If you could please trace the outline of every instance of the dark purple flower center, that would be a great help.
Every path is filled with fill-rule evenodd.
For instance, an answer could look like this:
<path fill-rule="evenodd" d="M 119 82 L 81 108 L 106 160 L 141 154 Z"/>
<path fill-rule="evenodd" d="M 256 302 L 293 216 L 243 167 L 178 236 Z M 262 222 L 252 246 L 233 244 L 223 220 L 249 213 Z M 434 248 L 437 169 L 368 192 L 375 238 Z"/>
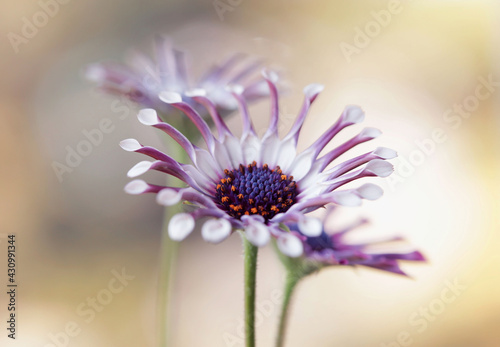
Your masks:
<path fill-rule="evenodd" d="M 266 221 L 274 217 L 276 214 L 287 211 L 296 201 L 298 193 L 297 185 L 292 176 L 288 176 L 283 173 L 279 166 L 272 170 L 265 164 L 261 167 L 257 167 L 255 162 L 246 166 L 240 165 L 238 169 L 230 170 L 224 170 L 225 176 L 216 186 L 215 199 L 219 206 L 234 218 L 239 218 L 243 215 L 253 215 L 258 214 L 264 217 Z"/>

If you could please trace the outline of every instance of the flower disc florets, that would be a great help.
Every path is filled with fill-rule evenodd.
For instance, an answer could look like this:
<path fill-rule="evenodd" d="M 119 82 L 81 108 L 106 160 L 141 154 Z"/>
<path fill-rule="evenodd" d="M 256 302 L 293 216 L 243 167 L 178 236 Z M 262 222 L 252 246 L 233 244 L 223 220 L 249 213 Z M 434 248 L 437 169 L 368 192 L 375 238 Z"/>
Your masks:
<path fill-rule="evenodd" d="M 298 194 L 297 185 L 292 176 L 286 176 L 278 166 L 271 170 L 266 163 L 261 167 L 257 167 L 256 161 L 246 166 L 240 165 L 238 169 L 232 170 L 224 170 L 225 176 L 216 186 L 215 198 L 220 207 L 233 217 L 238 218 L 244 215 L 253 215 L 257 214 L 263 216 L 266 221 L 272 218 L 278 213 L 285 212 L 295 203 Z"/>

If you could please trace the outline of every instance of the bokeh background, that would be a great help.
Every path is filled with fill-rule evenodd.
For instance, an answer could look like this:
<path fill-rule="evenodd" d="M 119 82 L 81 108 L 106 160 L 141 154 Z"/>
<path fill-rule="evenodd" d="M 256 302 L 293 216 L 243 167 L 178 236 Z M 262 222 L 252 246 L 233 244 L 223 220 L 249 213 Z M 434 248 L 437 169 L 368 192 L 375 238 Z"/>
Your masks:
<path fill-rule="evenodd" d="M 117 142 L 130 136 L 161 147 L 157 132 L 138 123 L 133 104 L 117 112 L 112 105 L 118 98 L 101 94 L 81 76 L 85 65 L 100 61 L 122 61 L 131 48 L 150 53 L 153 34 L 168 34 L 190 57 L 193 77 L 236 50 L 263 58 L 268 65 L 282 70 L 290 91 L 281 99 L 283 131 L 290 125 L 301 104 L 303 86 L 314 81 L 326 86 L 307 120 L 300 145 L 303 149 L 349 104 L 360 104 L 368 115 L 365 124 L 384 130 L 376 145 L 396 148 L 401 158 L 394 160 L 399 181 L 384 181 L 385 197 L 353 209 L 342 209 L 336 223 L 367 216 L 372 222 L 360 235 L 372 238 L 399 232 L 430 258 L 426 265 L 404 265 L 412 280 L 367 269 L 331 268 L 305 280 L 297 290 L 286 346 L 365 347 L 393 346 L 500 347 L 499 204 L 499 95 L 498 86 L 457 126 L 443 118 L 448 109 L 472 99 L 481 77 L 500 82 L 499 21 L 500 7 L 497 1 L 421 0 L 401 1 L 400 10 L 363 48 L 346 58 L 341 45 L 353 45 L 358 28 L 362 30 L 374 20 L 373 13 L 388 9 L 389 1 L 159 1 L 87 1 L 69 0 L 36 33 L 14 48 L 8 33 L 20 34 L 24 23 L 42 10 L 40 1 L 1 1 L 0 118 L 1 191 L 0 208 L 0 283 L 6 283 L 5 236 L 14 232 L 18 239 L 18 339 L 11 341 L 2 327 L 0 346 L 51 346 L 51 335 L 59 336 L 69 322 L 75 322 L 81 329 L 65 346 L 155 346 L 155 297 L 162 211 L 151 196 L 127 196 L 122 187 L 129 181 L 124 173 L 142 157 L 122 151 Z M 196 232 L 180 245 L 172 312 L 171 347 L 242 346 L 242 268 L 241 243 L 236 235 L 218 246 L 205 244 Z M 270 247 L 260 252 L 258 295 L 258 345 L 272 346 L 279 307 L 272 300 L 282 292 L 283 272 Z M 66 146 L 74 147 L 85 137 L 81 131 L 93 129 L 106 117 L 111 118 L 115 127 L 81 164 L 59 182 L 51 165 L 65 161 Z M 77 312 L 77 307 L 107 287 L 113 271 L 124 269 L 135 278 L 87 323 Z M 258 130 L 267 125 L 268 103 L 264 101 L 250 108 Z M 423 155 L 415 154 L 421 143 L 428 143 L 437 127 L 447 138 Z M 450 283 L 455 283 L 456 298 L 445 303 L 440 296 Z M 0 321 L 7 320 L 7 295 L 0 295 Z M 214 4 L 223 3 L 227 10 L 219 15 Z M 238 127 L 236 116 L 230 123 Z"/>

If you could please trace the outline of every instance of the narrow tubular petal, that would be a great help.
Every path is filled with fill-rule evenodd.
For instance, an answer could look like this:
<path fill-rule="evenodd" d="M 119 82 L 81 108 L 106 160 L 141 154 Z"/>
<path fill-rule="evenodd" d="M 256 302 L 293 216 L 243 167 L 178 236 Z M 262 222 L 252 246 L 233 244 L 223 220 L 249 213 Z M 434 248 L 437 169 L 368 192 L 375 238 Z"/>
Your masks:
<path fill-rule="evenodd" d="M 318 157 L 317 156 L 322 150 L 331 140 L 335 136 L 342 130 L 346 127 L 354 124 L 362 122 L 364 119 L 364 113 L 359 107 L 355 106 L 347 106 L 344 110 L 337 122 L 333 125 L 318 138 L 309 148 L 313 149 L 314 153 L 314 158 Z"/>
<path fill-rule="evenodd" d="M 217 110 L 216 106 L 211 100 L 206 97 L 206 92 L 202 90 L 196 90 L 185 94 L 197 102 L 201 104 L 206 108 L 210 115 L 218 131 L 219 140 L 223 140 L 226 135 L 233 135 L 229 129 Z"/>
<path fill-rule="evenodd" d="M 142 180 L 133 180 L 126 185 L 124 189 L 126 193 L 133 195 L 137 195 L 145 193 L 157 193 L 161 190 L 165 188 L 164 186 L 161 186 L 149 184 Z"/>
<path fill-rule="evenodd" d="M 140 175 L 150 170 L 155 170 L 166 173 L 179 179 L 195 189 L 199 191 L 202 191 L 198 183 L 190 177 L 180 165 L 177 161 L 164 154 L 165 158 L 154 162 L 142 162 L 138 164 L 131 169 L 132 172 L 129 171 L 129 173 L 135 176 Z"/>
<path fill-rule="evenodd" d="M 371 140 L 379 136 L 381 133 L 378 129 L 370 128 L 365 128 L 361 133 L 339 146 L 329 152 L 319 159 L 317 160 L 321 162 L 320 171 L 322 171 L 334 160 L 349 150 L 360 144 Z"/>
<path fill-rule="evenodd" d="M 386 177 L 390 175 L 393 171 L 393 165 L 386 161 L 382 159 L 373 159 L 362 169 L 347 173 L 334 179 L 329 181 L 326 181 L 322 184 L 328 185 L 328 191 L 334 190 L 345 184 L 364 177 L 371 177 L 375 176 L 380 177 Z"/>
<path fill-rule="evenodd" d="M 175 215 L 170 219 L 168 227 L 168 233 L 170 238 L 175 241 L 181 241 L 185 239 L 194 229 L 195 225 L 195 220 L 191 214 L 185 213 L 180 213 Z"/>
<path fill-rule="evenodd" d="M 170 157 L 167 155 L 152 147 L 142 146 L 137 140 L 133 139 L 127 139 L 120 142 L 120 145 L 124 150 L 144 154 L 148 156 L 157 160 L 165 161 L 169 161 Z"/>
<path fill-rule="evenodd" d="M 303 211 L 310 212 L 327 204 L 332 203 L 339 205 L 344 206 L 352 207 L 361 205 L 362 200 L 358 193 L 354 190 L 345 190 L 341 191 L 336 191 L 324 194 L 318 195 L 318 196 L 302 200 L 293 205 L 287 212 L 287 213 Z"/>
<path fill-rule="evenodd" d="M 276 73 L 269 71 L 263 70 L 262 74 L 266 81 L 269 87 L 270 93 L 271 104 L 270 117 L 270 121 L 268 129 L 264 136 L 264 140 L 267 136 L 274 135 L 278 135 L 279 110 L 279 106 L 278 93 L 277 89 L 276 84 L 278 77 Z"/>
<path fill-rule="evenodd" d="M 289 257 L 294 258 L 301 256 L 303 253 L 303 245 L 300 239 L 294 235 L 288 233 L 284 233 L 277 238 L 277 242 L 278 248 L 281 252 Z"/>
<path fill-rule="evenodd" d="M 324 86 L 319 84 L 310 84 L 304 88 L 304 92 L 305 96 L 303 104 L 301 109 L 292 127 L 289 132 L 285 137 L 284 140 L 289 140 L 287 139 L 293 138 L 296 143 L 299 137 L 300 131 L 305 120 L 311 105 L 319 94 L 324 88 Z"/>
<path fill-rule="evenodd" d="M 162 101 L 180 110 L 185 113 L 199 130 L 207 145 L 210 152 L 213 153 L 214 147 L 214 138 L 209 127 L 205 121 L 201 117 L 188 103 L 182 102 L 182 98 L 179 94 L 170 92 L 162 92 L 158 95 Z"/>
<path fill-rule="evenodd" d="M 182 133 L 169 124 L 161 121 L 155 124 L 148 124 L 154 127 L 163 131 L 178 143 L 184 150 L 188 155 L 193 163 L 196 163 L 196 159 L 195 150 L 193 145 Z"/>
<path fill-rule="evenodd" d="M 379 147 L 373 151 L 359 156 L 343 162 L 335 167 L 328 171 L 328 179 L 333 179 L 342 175 L 354 169 L 375 159 L 381 159 L 385 160 L 387 159 L 391 159 L 395 157 L 395 151 L 385 148 Z"/>
<path fill-rule="evenodd" d="M 212 199 L 197 191 L 191 188 L 184 188 L 166 187 L 159 192 L 156 197 L 156 201 L 161 205 L 166 206 L 172 206 L 182 201 L 187 201 L 195 203 L 208 209 L 213 209 L 216 213 L 205 214 L 207 215 L 220 217 L 224 215 L 224 213 L 218 209 Z M 207 210 L 205 209 L 201 209 L 196 211 Z"/>
<path fill-rule="evenodd" d="M 204 240 L 208 242 L 216 244 L 221 242 L 227 238 L 231 234 L 232 228 L 231 223 L 226 219 L 219 218 L 221 219 L 211 219 L 205 222 L 202 227 L 201 233 Z"/>
<path fill-rule="evenodd" d="M 238 86 L 230 86 L 226 88 L 233 96 L 237 101 L 240 112 L 242 119 L 243 128 L 242 137 L 243 141 L 247 134 L 256 135 L 253 124 L 249 115 L 247 104 L 242 96 L 244 89 L 242 86 L 236 85 Z"/>
<path fill-rule="evenodd" d="M 125 150 L 130 152 L 134 152 L 144 147 L 135 139 L 129 138 L 131 139 L 126 139 L 121 141 L 120 143 L 120 147 Z"/>

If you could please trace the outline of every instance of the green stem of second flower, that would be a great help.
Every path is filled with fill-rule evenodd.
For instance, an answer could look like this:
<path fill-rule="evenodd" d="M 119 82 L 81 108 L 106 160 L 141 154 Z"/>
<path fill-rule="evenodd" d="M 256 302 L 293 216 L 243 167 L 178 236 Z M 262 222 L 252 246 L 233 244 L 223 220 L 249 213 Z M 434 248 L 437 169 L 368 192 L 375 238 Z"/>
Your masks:
<path fill-rule="evenodd" d="M 170 314 L 169 305 L 171 296 L 172 282 L 174 277 L 175 267 L 178 250 L 178 243 L 170 239 L 168 235 L 168 224 L 171 217 L 178 212 L 179 208 L 175 206 L 165 207 L 164 213 L 161 239 L 160 264 L 160 271 L 158 281 L 158 298 L 157 315 L 159 347 L 164 347 L 168 346 L 168 338 L 169 318 Z"/>
<path fill-rule="evenodd" d="M 257 260 L 258 248 L 249 242 L 244 235 L 242 235 L 244 246 L 244 281 L 245 289 L 244 287 L 245 301 L 245 321 L 246 343 L 246 347 L 255 347 L 255 309 L 256 287 Z"/>
<path fill-rule="evenodd" d="M 276 347 L 284 347 L 285 338 L 288 320 L 291 299 L 295 288 L 298 283 L 302 277 L 293 272 L 294 271 L 287 270 L 287 276 L 286 280 L 280 319 L 277 338 Z"/>

